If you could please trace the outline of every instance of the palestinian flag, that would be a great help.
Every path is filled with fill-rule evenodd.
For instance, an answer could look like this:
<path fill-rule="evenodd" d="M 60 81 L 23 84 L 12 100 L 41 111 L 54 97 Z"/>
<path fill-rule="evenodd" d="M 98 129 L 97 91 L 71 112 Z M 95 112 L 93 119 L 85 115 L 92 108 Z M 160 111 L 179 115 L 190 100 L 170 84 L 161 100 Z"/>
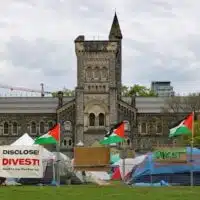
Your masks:
<path fill-rule="evenodd" d="M 117 124 L 111 128 L 109 132 L 105 135 L 104 139 L 100 141 L 100 144 L 109 145 L 115 144 L 121 142 L 125 141 L 124 140 L 124 122 L 121 122 Z"/>
<path fill-rule="evenodd" d="M 173 125 L 174 126 L 170 128 L 170 132 L 169 137 L 174 137 L 182 135 L 192 135 L 192 130 L 194 118 L 194 114 L 192 113 L 191 113 L 182 120 Z"/>
<path fill-rule="evenodd" d="M 60 140 L 60 124 L 57 124 L 49 130 L 48 133 L 41 136 L 37 138 L 36 137 L 35 144 L 43 145 L 50 144 L 57 144 Z"/>

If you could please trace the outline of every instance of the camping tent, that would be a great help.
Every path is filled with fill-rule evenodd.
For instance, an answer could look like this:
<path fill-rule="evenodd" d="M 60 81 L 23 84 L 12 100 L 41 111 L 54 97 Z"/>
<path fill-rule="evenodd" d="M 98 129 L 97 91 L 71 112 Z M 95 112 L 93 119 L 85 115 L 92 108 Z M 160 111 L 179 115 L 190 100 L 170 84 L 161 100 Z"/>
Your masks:
<path fill-rule="evenodd" d="M 115 180 L 119 180 L 123 178 L 123 170 L 124 172 L 125 177 L 127 177 L 134 167 L 141 163 L 142 162 L 143 162 L 147 155 L 142 155 L 140 156 L 139 156 L 135 158 L 128 158 L 124 160 L 124 161 L 123 163 L 123 159 L 121 159 L 113 164 L 112 166 L 116 166 L 116 167 L 112 176 L 112 179 Z"/>
<path fill-rule="evenodd" d="M 187 158 L 187 162 L 183 163 L 158 163 L 154 161 L 153 154 L 149 153 L 144 162 L 142 162 L 132 174 L 132 181 L 135 183 L 144 182 L 142 183 L 159 182 L 162 180 L 172 184 L 189 185 L 190 183 L 190 171 L 193 170 L 194 174 L 194 184 L 196 185 L 200 185 L 200 150 L 196 148 L 193 148 L 193 163 L 191 166 L 190 158 L 190 154 L 191 148 L 187 146 L 186 150 Z"/>

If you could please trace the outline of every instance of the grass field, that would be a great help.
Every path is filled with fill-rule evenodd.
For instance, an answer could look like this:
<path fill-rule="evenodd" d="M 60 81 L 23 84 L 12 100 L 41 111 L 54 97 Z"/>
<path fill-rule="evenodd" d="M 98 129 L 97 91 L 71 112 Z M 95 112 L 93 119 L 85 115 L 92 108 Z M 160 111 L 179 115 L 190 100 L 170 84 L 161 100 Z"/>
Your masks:
<path fill-rule="evenodd" d="M 20 200 L 24 199 L 33 200 L 66 200 L 66 199 L 71 200 L 114 200 L 164 200 L 200 200 L 200 188 L 196 187 L 192 188 L 188 187 L 167 187 L 155 188 L 157 187 L 151 188 L 132 188 L 124 186 L 107 186 L 103 187 L 97 186 L 88 186 L 72 186 L 50 187 L 44 187 L 40 186 L 36 187 L 24 187 L 20 186 L 16 187 L 0 187 L 0 199 L 5 200 Z"/>

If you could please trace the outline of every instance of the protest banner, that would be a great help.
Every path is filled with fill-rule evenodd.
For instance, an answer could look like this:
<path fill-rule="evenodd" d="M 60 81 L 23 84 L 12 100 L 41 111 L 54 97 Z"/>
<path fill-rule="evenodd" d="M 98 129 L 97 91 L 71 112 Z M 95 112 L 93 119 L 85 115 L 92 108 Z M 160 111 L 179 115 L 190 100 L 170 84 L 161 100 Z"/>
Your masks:
<path fill-rule="evenodd" d="M 181 148 L 177 147 L 179 148 L 173 147 L 175 148 L 157 148 L 153 153 L 153 155 L 155 162 L 173 163 L 186 163 L 187 161 L 187 159 L 186 148 Z"/>
<path fill-rule="evenodd" d="M 38 145 L 35 145 L 31 146 L 0 146 L 0 177 L 11 178 L 42 178 L 43 176 L 43 172 L 42 155 L 43 147 Z"/>

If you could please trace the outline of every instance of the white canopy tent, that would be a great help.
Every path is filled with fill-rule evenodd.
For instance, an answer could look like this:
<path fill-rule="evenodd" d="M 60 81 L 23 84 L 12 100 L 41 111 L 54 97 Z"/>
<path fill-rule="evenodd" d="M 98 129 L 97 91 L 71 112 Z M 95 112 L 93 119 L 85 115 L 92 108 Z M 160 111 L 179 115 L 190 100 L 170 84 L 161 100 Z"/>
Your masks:
<path fill-rule="evenodd" d="M 24 134 L 14 142 L 10 145 L 12 146 L 16 146 L 14 145 L 20 146 L 21 145 L 25 145 L 29 146 L 34 144 L 34 140 L 26 133 Z"/>
<path fill-rule="evenodd" d="M 83 147 L 84 145 L 84 143 L 80 140 L 76 145 L 76 146 Z"/>
<path fill-rule="evenodd" d="M 67 156 L 64 154 L 60 152 L 59 155 L 59 168 L 60 174 L 61 176 L 66 174 L 67 171 L 73 173 L 73 163 L 71 159 Z M 105 172 L 90 172 L 92 173 L 87 173 L 87 176 L 90 181 L 93 182 L 100 184 L 102 184 L 101 181 L 105 180 L 109 180 L 109 175 Z M 34 140 L 26 133 L 23 135 L 10 145 L 15 146 L 25 145 L 29 146 L 34 145 Z M 57 160 L 57 152 L 51 152 L 44 148 L 43 151 L 43 159 L 44 169 L 45 169 L 47 165 L 46 165 L 48 160 L 54 160 L 55 163 Z M 79 182 L 83 182 L 82 180 L 82 176 L 81 172 L 74 172 L 75 176 L 81 181 Z M 80 142 L 76 145 L 79 146 L 84 146 L 83 142 L 82 141 L 78 141 Z"/>
<path fill-rule="evenodd" d="M 34 145 L 34 140 L 26 133 L 23 135 L 10 145 L 12 146 L 16 146 L 17 144 L 17 146 L 24 145 L 29 146 Z M 44 147 L 43 151 L 43 155 L 42 156 L 43 160 L 50 160 L 54 159 L 53 160 L 55 159 L 55 155 L 46 149 Z"/>
<path fill-rule="evenodd" d="M 71 163 L 71 159 L 67 156 L 64 154 L 60 152 L 59 155 L 59 161 L 60 173 L 63 174 L 65 173 L 65 169 L 71 170 L 72 168 Z M 26 133 L 23 135 L 10 145 L 25 145 L 29 146 L 30 145 L 34 145 L 34 140 Z M 42 157 L 44 166 L 45 169 L 46 167 L 46 165 L 49 160 L 54 160 L 55 163 L 57 160 L 57 152 L 51 152 L 44 148 L 43 149 L 43 153 Z"/>

